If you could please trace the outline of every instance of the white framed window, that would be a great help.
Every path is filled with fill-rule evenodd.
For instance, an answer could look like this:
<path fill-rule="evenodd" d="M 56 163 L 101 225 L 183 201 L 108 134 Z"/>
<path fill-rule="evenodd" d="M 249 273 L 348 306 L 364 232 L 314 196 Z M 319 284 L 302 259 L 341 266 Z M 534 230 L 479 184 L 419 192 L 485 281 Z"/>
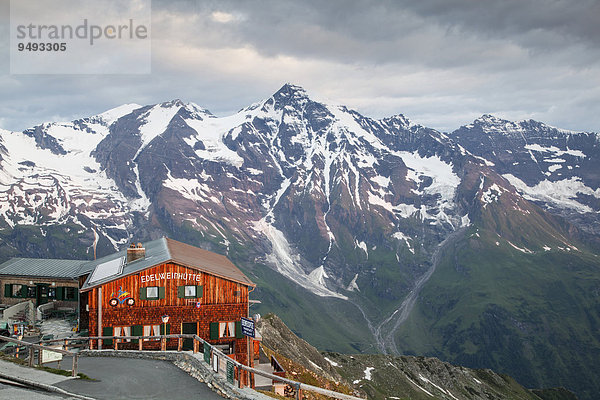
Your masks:
<path fill-rule="evenodd" d="M 144 325 L 143 330 L 143 335 L 146 336 L 160 336 L 160 325 Z M 159 339 L 153 339 L 145 338 L 144 341 L 155 340 L 161 340 Z"/>
<path fill-rule="evenodd" d="M 186 297 L 196 297 L 196 286 L 186 285 L 184 291 L 185 298 Z"/>
<path fill-rule="evenodd" d="M 235 335 L 235 322 L 231 321 L 232 322 L 220 322 L 219 325 L 219 338 L 227 338 L 234 337 Z"/>
<path fill-rule="evenodd" d="M 158 299 L 159 295 L 159 291 L 158 287 L 147 287 L 146 290 L 146 298 L 149 299 Z"/>
<path fill-rule="evenodd" d="M 13 284 L 12 287 L 12 297 L 23 297 L 22 295 L 22 291 L 23 285 L 19 284 Z"/>
<path fill-rule="evenodd" d="M 115 336 L 130 336 L 131 332 L 131 327 L 129 326 L 125 326 L 121 327 L 114 327 L 113 334 Z M 124 341 L 123 339 L 116 339 L 116 341 L 120 343 Z M 126 339 L 125 342 L 129 342 L 132 340 L 130 339 Z"/>

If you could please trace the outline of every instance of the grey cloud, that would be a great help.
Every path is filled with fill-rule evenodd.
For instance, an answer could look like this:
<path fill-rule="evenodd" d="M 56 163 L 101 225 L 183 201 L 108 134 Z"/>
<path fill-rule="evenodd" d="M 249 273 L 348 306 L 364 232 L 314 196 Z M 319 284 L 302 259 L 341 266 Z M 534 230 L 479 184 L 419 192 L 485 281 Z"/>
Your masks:
<path fill-rule="evenodd" d="M 325 97 L 374 117 L 403 113 L 416 122 L 443 130 L 453 129 L 484 113 L 492 113 L 508 119 L 533 118 L 561 127 L 578 130 L 600 130 L 600 47 L 598 43 L 598 2 L 584 1 L 573 2 L 533 0 L 484 1 L 480 0 L 362 1 L 338 0 L 202 1 L 154 0 L 153 5 L 153 74 L 145 76 L 109 75 L 77 76 L 9 76 L 7 57 L 0 58 L 0 128 L 22 129 L 42 121 L 83 117 L 129 102 L 149 104 L 177 98 L 195 102 L 217 114 L 227 114 L 270 95 L 287 81 L 305 86 L 315 97 Z M 8 53 L 7 21 L 0 18 L 0 51 Z M 227 24 L 214 21 L 210 14 L 216 11 L 231 13 L 236 18 Z M 7 16 L 6 2 L 0 2 L 0 15 Z"/>

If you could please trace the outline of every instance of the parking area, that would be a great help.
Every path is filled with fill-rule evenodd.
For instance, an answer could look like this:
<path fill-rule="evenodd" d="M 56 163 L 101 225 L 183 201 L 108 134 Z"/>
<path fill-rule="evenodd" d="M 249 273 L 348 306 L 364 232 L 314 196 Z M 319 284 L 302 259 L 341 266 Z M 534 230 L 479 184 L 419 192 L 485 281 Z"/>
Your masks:
<path fill-rule="evenodd" d="M 80 357 L 78 370 L 94 379 L 93 381 L 80 379 L 64 381 L 54 385 L 70 392 L 84 395 L 99 399 L 156 399 L 187 400 L 191 398 L 197 399 L 218 400 L 224 399 L 204 384 L 195 379 L 169 362 L 143 359 L 103 357 Z M 65 365 L 69 365 L 70 359 L 64 358 Z"/>

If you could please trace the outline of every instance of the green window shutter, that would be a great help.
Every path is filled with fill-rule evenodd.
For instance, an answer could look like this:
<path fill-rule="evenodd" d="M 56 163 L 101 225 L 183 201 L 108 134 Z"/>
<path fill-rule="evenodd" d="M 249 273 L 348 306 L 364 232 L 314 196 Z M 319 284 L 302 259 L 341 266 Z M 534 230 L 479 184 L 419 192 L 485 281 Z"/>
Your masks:
<path fill-rule="evenodd" d="M 131 336 L 143 336 L 143 326 L 141 325 L 135 325 L 131 327 Z M 132 342 L 134 343 L 138 343 L 138 339 L 133 339 Z"/>
<path fill-rule="evenodd" d="M 169 335 L 170 333 L 170 324 L 167 323 L 166 326 L 166 334 L 165 331 L 165 324 L 163 323 L 164 324 L 160 324 L 160 334 L 163 335 Z"/>
<path fill-rule="evenodd" d="M 5 284 L 5 289 L 4 296 L 7 297 L 12 297 L 12 285 L 10 284 Z"/>
<path fill-rule="evenodd" d="M 147 292 L 146 287 L 141 287 L 139 290 L 139 294 L 140 300 L 147 300 Z"/>
<path fill-rule="evenodd" d="M 102 332 L 102 336 L 113 336 L 113 328 L 111 327 L 103 327 Z M 103 346 L 112 346 L 113 344 L 113 340 L 111 339 L 104 339 L 103 342 Z"/>
<path fill-rule="evenodd" d="M 158 298 L 160 299 L 164 299 L 165 297 L 165 287 L 159 287 L 158 290 L 159 294 Z"/>
<path fill-rule="evenodd" d="M 212 322 L 214 323 L 210 323 L 210 338 L 211 340 L 215 340 L 219 338 L 219 323 L 217 322 Z"/>
<path fill-rule="evenodd" d="M 178 292 L 178 298 L 184 298 L 185 296 L 185 286 L 178 286 L 177 290 Z"/>
<path fill-rule="evenodd" d="M 236 321 L 235 324 L 235 337 L 239 339 L 243 338 L 244 337 L 242 333 L 241 322 L 242 321 Z"/>
<path fill-rule="evenodd" d="M 202 298 L 203 296 L 203 286 L 201 285 L 197 286 L 196 287 L 196 297 L 198 298 Z"/>
<path fill-rule="evenodd" d="M 27 298 L 27 286 L 25 285 L 23 285 L 19 293 L 19 297 L 23 298 Z"/>
<path fill-rule="evenodd" d="M 62 300 L 64 299 L 64 295 L 65 289 L 64 287 L 57 287 L 56 290 L 56 300 Z"/>

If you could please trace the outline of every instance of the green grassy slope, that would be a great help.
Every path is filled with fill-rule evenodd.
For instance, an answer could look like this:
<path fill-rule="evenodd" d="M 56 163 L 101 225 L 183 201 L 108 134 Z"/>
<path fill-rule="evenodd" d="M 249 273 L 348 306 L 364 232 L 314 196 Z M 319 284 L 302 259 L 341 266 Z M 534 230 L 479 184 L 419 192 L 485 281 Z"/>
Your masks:
<path fill-rule="evenodd" d="M 398 333 L 397 340 L 404 353 L 433 355 L 449 361 L 476 368 L 491 368 L 497 371 L 510 374 L 527 387 L 563 386 L 575 392 L 583 399 L 592 399 L 600 390 L 597 374 L 600 368 L 600 258 L 594 253 L 552 246 L 552 250 L 527 253 L 517 249 L 493 231 L 473 228 L 465 237 L 447 250 L 436 271 L 421 293 L 420 300 L 409 318 Z M 529 245 L 533 248 L 534 237 L 529 236 Z"/>

